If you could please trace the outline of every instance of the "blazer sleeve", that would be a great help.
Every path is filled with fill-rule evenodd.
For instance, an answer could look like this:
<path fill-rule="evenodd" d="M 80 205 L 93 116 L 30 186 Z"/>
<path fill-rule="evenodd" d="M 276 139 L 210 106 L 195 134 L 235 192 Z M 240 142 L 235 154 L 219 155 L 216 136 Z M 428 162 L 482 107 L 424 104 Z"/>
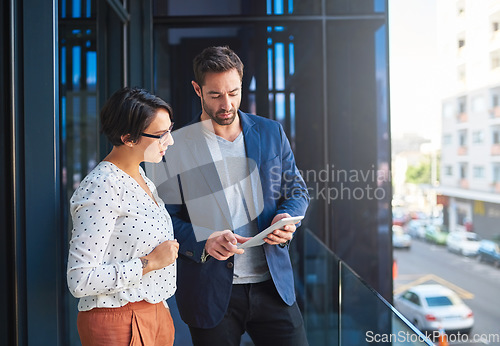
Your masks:
<path fill-rule="evenodd" d="M 197 241 L 193 227 L 191 223 L 189 215 L 182 191 L 182 186 L 180 176 L 175 176 L 162 184 L 162 195 L 166 196 L 170 196 L 174 194 L 180 196 L 180 203 L 166 203 L 165 206 L 171 217 L 174 231 L 174 236 L 180 244 L 179 253 L 181 255 L 196 262 L 201 262 L 201 259 L 206 242 L 206 240 L 202 241 Z"/>

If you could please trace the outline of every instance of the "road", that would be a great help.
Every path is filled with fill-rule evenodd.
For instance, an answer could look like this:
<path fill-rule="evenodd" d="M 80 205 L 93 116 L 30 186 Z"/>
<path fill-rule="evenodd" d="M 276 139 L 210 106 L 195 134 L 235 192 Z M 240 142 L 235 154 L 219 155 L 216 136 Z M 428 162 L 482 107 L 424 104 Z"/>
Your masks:
<path fill-rule="evenodd" d="M 440 283 L 456 291 L 473 311 L 475 320 L 475 324 L 468 341 L 462 340 L 451 340 L 450 345 L 474 346 L 479 345 L 500 345 L 500 268 L 495 268 L 489 264 L 481 263 L 477 260 L 448 252 L 446 247 L 429 244 L 420 240 L 413 240 L 411 250 L 394 249 L 394 255 L 397 265 L 397 276 L 394 282 L 394 293 L 396 294 L 402 291 L 407 287 L 422 283 Z M 476 342 L 471 342 L 473 337 Z"/>

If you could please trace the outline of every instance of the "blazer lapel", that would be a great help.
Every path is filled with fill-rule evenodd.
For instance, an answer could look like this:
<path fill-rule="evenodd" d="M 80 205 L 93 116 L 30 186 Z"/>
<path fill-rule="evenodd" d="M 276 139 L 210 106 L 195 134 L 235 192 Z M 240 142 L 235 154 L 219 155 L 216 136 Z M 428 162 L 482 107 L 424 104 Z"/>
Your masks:
<path fill-rule="evenodd" d="M 256 163 L 257 167 L 260 167 L 261 161 L 261 156 L 260 158 L 261 151 L 261 147 L 260 134 L 258 130 L 258 125 L 253 121 L 243 112 L 239 111 L 244 137 L 246 153 L 248 158 L 253 160 Z"/>
<path fill-rule="evenodd" d="M 261 220 L 260 216 L 264 206 L 263 197 L 262 184 L 260 178 L 261 154 L 261 139 L 258 125 L 244 113 L 240 111 L 239 113 L 242 125 L 243 135 L 244 133 L 245 148 L 248 160 L 248 165 L 252 187 L 254 210 L 253 214 L 257 215 L 258 227 L 260 231 L 264 228 L 261 224 Z"/>

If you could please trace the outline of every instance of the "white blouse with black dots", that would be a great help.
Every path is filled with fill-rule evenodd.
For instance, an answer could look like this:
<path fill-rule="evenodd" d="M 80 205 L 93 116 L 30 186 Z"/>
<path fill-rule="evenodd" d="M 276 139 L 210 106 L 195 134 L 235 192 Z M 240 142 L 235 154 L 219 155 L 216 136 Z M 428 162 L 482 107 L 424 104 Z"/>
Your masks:
<path fill-rule="evenodd" d="M 142 265 L 139 258 L 150 253 L 156 246 L 167 240 L 173 240 L 173 231 L 171 219 L 162 201 L 157 194 L 154 184 L 145 175 L 141 167 L 140 172 L 152 192 L 157 204 L 151 198 L 135 180 L 112 163 L 103 161 L 86 176 L 71 198 L 70 205 L 73 227 L 68 259 L 67 278 L 68 286 L 72 294 L 80 299 L 78 307 L 79 311 L 86 311 L 96 307 L 119 307 L 131 302 L 144 300 L 150 303 L 157 303 L 165 300 L 174 294 L 176 287 L 176 263 L 155 271 L 142 275 Z"/>

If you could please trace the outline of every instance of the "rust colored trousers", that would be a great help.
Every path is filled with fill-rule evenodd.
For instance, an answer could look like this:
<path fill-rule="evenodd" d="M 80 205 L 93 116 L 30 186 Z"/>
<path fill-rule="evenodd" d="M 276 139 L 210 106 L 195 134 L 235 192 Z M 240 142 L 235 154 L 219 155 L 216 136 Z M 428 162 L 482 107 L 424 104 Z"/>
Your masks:
<path fill-rule="evenodd" d="M 116 308 L 97 308 L 87 311 L 80 311 L 77 320 L 77 326 L 82 346 L 172 346 L 174 341 L 174 327 L 172 318 L 169 310 L 164 306 L 163 302 L 156 304 L 151 304 L 145 301 L 129 303 L 122 307 Z"/>

